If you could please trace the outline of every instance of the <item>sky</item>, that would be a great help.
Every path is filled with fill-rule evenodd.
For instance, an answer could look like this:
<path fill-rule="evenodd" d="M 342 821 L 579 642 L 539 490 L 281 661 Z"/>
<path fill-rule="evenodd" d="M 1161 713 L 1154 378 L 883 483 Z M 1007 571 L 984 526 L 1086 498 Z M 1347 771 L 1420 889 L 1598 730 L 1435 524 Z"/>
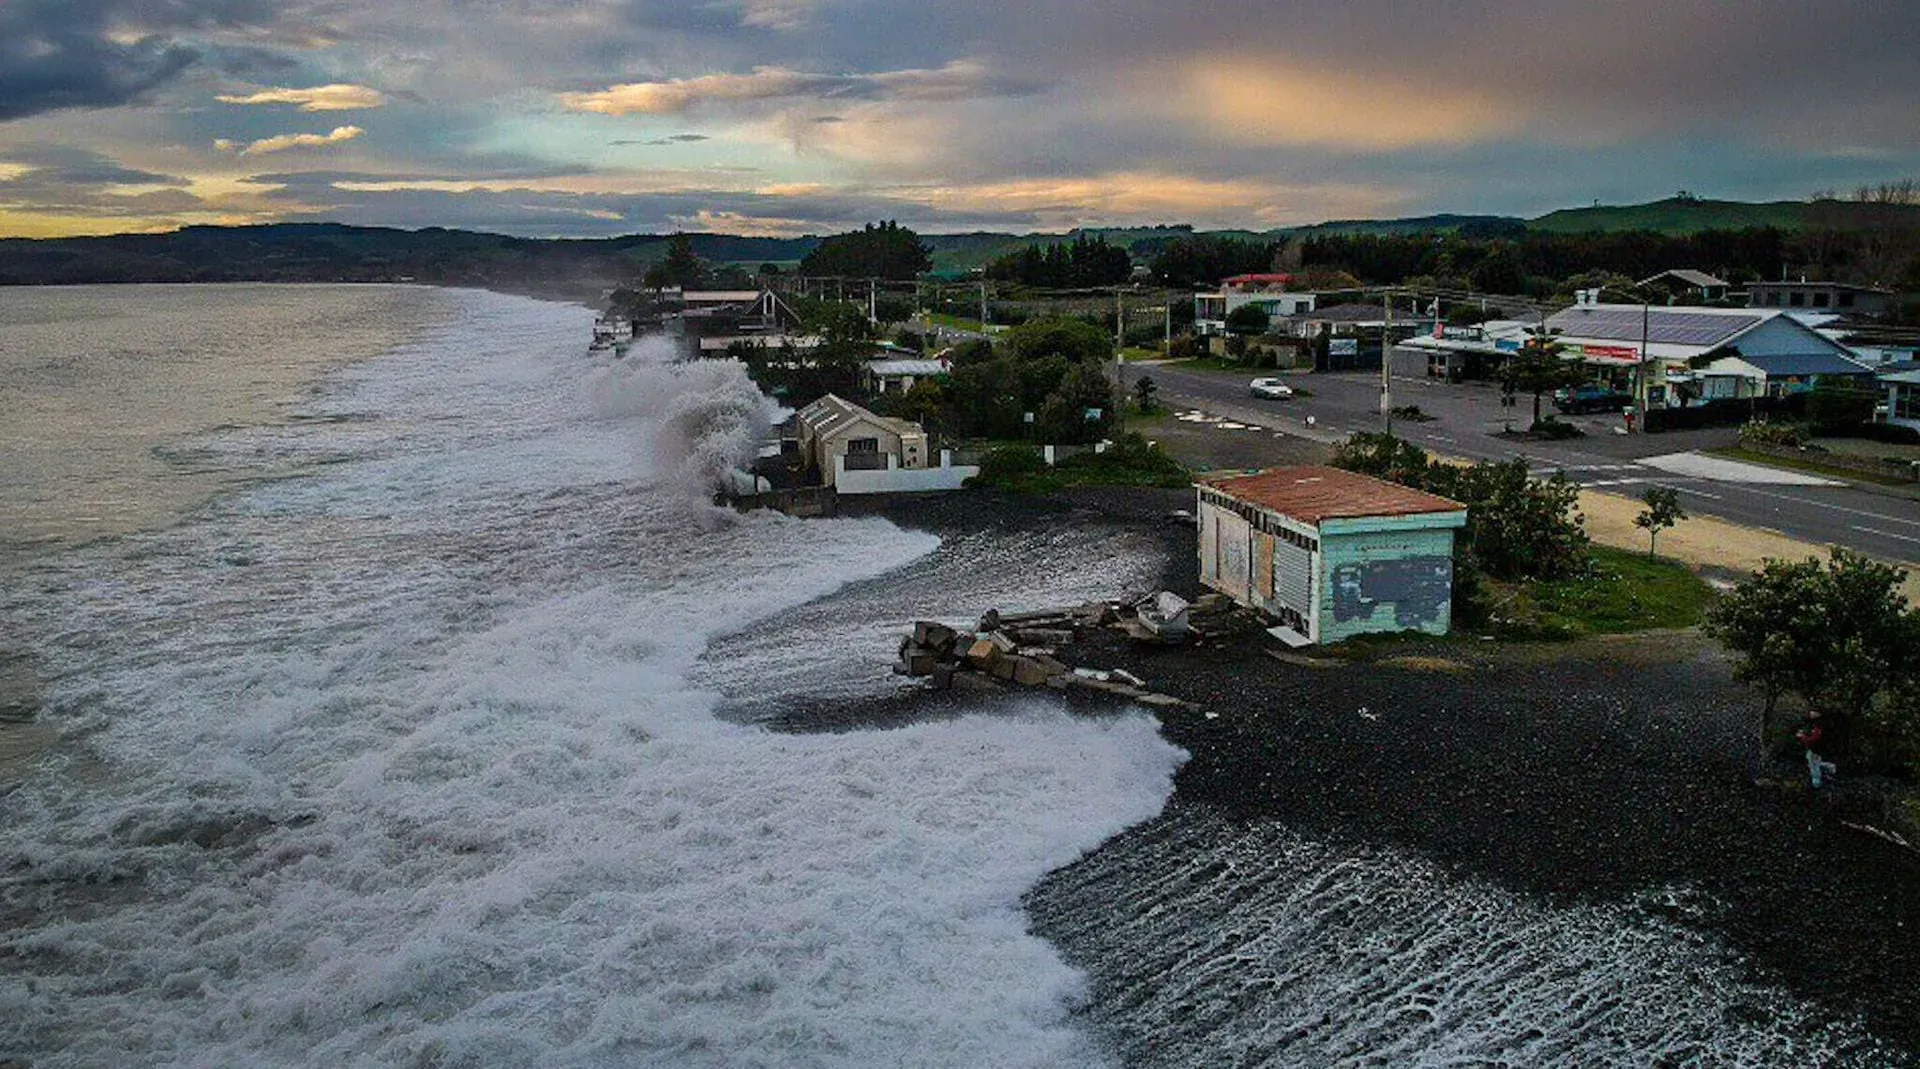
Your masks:
<path fill-rule="evenodd" d="M 1895 0 L 1529 0 L 1346 0 L 1338 5 L 1294 0 L 113 0 L 0 0 L 0 237 L 166 230 L 185 225 L 314 220 L 581 237 L 682 230 L 793 236 L 892 218 L 924 232 L 1176 224 L 1257 230 L 1337 219 L 1459 212 L 1532 216 L 1563 207 L 1649 201 L 1681 191 L 1739 200 L 1789 199 L 1920 174 L 1920 4 Z"/>

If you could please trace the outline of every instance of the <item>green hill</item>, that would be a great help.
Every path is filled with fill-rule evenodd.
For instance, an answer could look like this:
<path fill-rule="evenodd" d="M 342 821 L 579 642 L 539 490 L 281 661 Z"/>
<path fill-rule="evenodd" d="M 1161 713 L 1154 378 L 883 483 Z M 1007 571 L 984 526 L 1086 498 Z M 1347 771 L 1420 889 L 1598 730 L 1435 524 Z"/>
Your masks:
<path fill-rule="evenodd" d="M 1527 222 L 1530 229 L 1556 233 L 1649 231 L 1670 235 L 1686 235 L 1711 230 L 1736 230 L 1770 226 L 1788 232 L 1814 229 L 1861 230 L 1893 224 L 1920 225 L 1920 206 L 1871 204 L 1840 200 L 1747 202 L 1676 197 L 1645 204 L 1562 209 Z"/>

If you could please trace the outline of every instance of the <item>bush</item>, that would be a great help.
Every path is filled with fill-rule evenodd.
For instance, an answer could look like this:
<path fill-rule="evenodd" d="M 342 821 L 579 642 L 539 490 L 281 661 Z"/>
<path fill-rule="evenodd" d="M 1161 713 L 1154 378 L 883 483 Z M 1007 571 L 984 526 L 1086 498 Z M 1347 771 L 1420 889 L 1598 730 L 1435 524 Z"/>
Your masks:
<path fill-rule="evenodd" d="M 1768 445 L 1795 448 L 1801 448 L 1807 446 L 1809 438 L 1805 426 L 1796 423 L 1757 421 L 1749 421 L 1740 428 L 1740 440 L 1744 444 Z"/>
<path fill-rule="evenodd" d="M 1833 436 L 1855 438 L 1891 444 L 1920 445 L 1920 429 L 1899 424 L 1883 423 L 1866 423 L 1849 428 L 1844 433 Z"/>
<path fill-rule="evenodd" d="M 1192 476 L 1187 469 L 1136 433 L 1129 432 L 1117 436 L 1105 451 L 1080 453 L 1061 460 L 1055 469 L 1068 485 L 1113 485 L 1183 487 L 1192 485 Z"/>
<path fill-rule="evenodd" d="M 981 460 L 979 474 L 967 480 L 965 486 L 1036 492 L 1057 488 L 1058 482 L 1040 450 L 1030 446 L 1006 446 L 990 450 Z"/>
<path fill-rule="evenodd" d="M 1466 467 L 1430 460 L 1424 450 L 1389 434 L 1356 434 L 1336 452 L 1332 465 L 1450 498 L 1468 506 L 1468 524 L 1456 540 L 1456 558 L 1469 559 L 1490 577 L 1507 580 L 1571 578 L 1582 573 L 1588 558 L 1588 541 L 1577 506 L 1578 487 L 1559 473 L 1546 480 L 1531 478 L 1525 461 L 1485 462 Z"/>
<path fill-rule="evenodd" d="M 1806 404 L 1807 415 L 1819 434 L 1840 434 L 1872 421 L 1876 404 L 1882 397 L 1878 391 L 1854 385 L 1831 385 L 1823 382 L 1808 393 Z"/>
<path fill-rule="evenodd" d="M 1546 417 L 1532 424 L 1528 433 L 1534 438 L 1546 440 L 1566 440 L 1585 436 L 1584 432 L 1572 425 L 1551 417 Z"/>

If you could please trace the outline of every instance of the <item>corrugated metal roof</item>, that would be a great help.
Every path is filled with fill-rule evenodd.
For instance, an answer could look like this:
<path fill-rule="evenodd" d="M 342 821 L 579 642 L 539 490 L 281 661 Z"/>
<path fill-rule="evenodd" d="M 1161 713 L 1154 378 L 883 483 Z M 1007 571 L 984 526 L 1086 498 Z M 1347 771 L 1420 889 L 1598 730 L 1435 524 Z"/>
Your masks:
<path fill-rule="evenodd" d="M 871 373 L 881 376 L 905 376 L 928 377 L 946 374 L 949 369 L 942 361 L 930 359 L 883 359 L 868 361 L 866 366 Z"/>
<path fill-rule="evenodd" d="M 1465 504 L 1361 474 L 1324 466 L 1304 466 L 1270 470 L 1252 475 L 1209 481 L 1206 485 L 1232 497 L 1305 523 L 1317 524 L 1326 519 L 1401 516 L 1465 511 Z"/>
<path fill-rule="evenodd" d="M 1743 355 L 1738 358 L 1771 376 L 1836 375 L 1870 375 L 1873 371 L 1865 365 L 1847 358 L 1827 353 Z"/>
<path fill-rule="evenodd" d="M 1693 286 L 1704 288 L 1717 287 L 1724 288 L 1730 284 L 1726 281 L 1701 271 L 1683 268 L 1669 270 L 1641 281 L 1638 285 L 1644 286 L 1663 278 L 1672 277 Z"/>

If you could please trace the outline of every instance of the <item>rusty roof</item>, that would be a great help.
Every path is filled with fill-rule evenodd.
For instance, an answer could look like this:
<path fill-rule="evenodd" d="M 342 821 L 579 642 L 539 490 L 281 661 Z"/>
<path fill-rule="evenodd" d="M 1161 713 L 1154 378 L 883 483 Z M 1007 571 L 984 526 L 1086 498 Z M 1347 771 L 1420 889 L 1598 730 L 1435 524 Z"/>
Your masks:
<path fill-rule="evenodd" d="M 1358 473 L 1322 466 L 1303 466 L 1270 470 L 1250 475 L 1209 480 L 1205 485 L 1237 499 L 1284 515 L 1295 520 L 1316 525 L 1325 519 L 1415 515 L 1464 511 L 1464 504 Z"/>

